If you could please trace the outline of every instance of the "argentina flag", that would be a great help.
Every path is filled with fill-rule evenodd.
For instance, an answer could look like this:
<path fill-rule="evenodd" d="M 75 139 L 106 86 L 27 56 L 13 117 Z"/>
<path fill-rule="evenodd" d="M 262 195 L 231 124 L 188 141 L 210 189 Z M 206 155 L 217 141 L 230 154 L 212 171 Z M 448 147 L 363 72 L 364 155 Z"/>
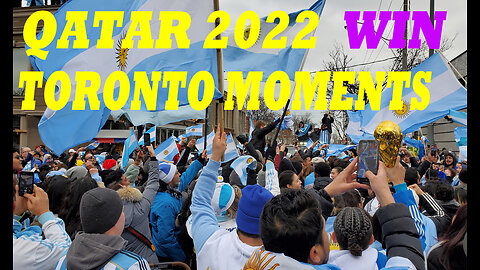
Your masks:
<path fill-rule="evenodd" d="M 217 87 L 218 81 L 215 49 L 203 49 L 204 38 L 216 27 L 214 23 L 207 23 L 207 18 L 214 11 L 213 0 L 191 0 L 179 1 L 157 0 L 70 0 L 59 8 L 54 14 L 57 24 L 57 29 L 64 29 L 67 25 L 66 16 L 68 12 L 77 11 L 88 12 L 85 22 L 86 34 L 89 40 L 88 49 L 73 49 L 72 38 L 67 49 L 57 49 L 56 45 L 63 31 L 57 31 L 53 41 L 42 50 L 49 51 L 45 60 L 33 55 L 28 57 L 35 71 L 43 71 L 45 82 L 55 71 L 64 71 L 72 81 L 70 87 L 56 83 L 55 99 L 59 99 L 62 88 L 71 89 L 70 98 L 66 106 L 56 111 L 47 108 L 38 126 L 41 139 L 58 156 L 66 149 L 91 140 L 104 125 L 110 115 L 116 120 L 123 114 L 136 126 L 150 123 L 158 126 L 177 121 L 194 118 L 201 119 L 206 115 L 203 110 L 198 111 L 189 106 L 188 93 L 189 82 L 197 72 L 206 71 L 212 75 L 215 86 L 213 99 L 220 98 L 221 94 Z M 188 13 L 191 19 L 190 25 L 186 33 L 190 42 L 189 49 L 179 48 L 176 38 L 172 38 L 172 44 L 168 49 L 156 48 L 139 48 L 140 36 L 133 35 L 133 48 L 121 48 L 131 24 L 131 14 L 135 11 L 144 11 L 146 15 L 151 16 L 147 30 L 156 44 L 159 35 L 161 23 L 160 12 L 167 11 L 180 11 Z M 186 72 L 185 81 L 179 84 L 178 95 L 178 110 L 165 111 L 165 104 L 169 94 L 170 83 L 158 83 L 155 110 L 147 110 L 143 94 L 139 95 L 140 110 L 130 110 L 134 96 L 134 72 L 145 72 L 150 87 L 154 88 L 151 82 L 154 72 L 158 76 L 160 71 L 164 81 L 166 71 L 179 71 Z M 107 77 L 115 71 L 124 71 L 130 82 L 130 94 L 125 104 L 121 109 L 112 111 L 106 107 L 103 97 L 103 85 Z M 86 88 L 88 81 L 78 85 L 74 75 L 81 71 L 89 71 L 92 76 L 99 77 L 101 84 L 96 86 L 96 95 L 89 95 L 84 110 L 72 110 L 72 102 L 79 87 Z M 95 12 L 116 11 L 123 15 L 113 25 L 111 34 L 114 48 L 97 48 L 97 42 L 100 38 L 102 28 L 99 21 L 94 22 Z M 120 89 L 117 81 L 113 90 L 113 99 L 118 101 Z M 204 84 L 200 83 L 198 89 L 198 98 L 202 101 Z M 43 29 L 37 36 L 38 40 L 43 34 Z M 82 94 L 77 98 L 81 100 L 84 95 Z M 26 44 L 27 52 L 31 48 Z"/>
<path fill-rule="evenodd" d="M 178 148 L 176 143 L 173 137 L 169 137 L 169 138 L 160 144 L 155 150 L 156 159 L 160 161 L 164 160 L 168 162 L 172 161 L 175 155 L 179 154 Z"/>
<path fill-rule="evenodd" d="M 348 125 L 346 131 L 347 134 L 350 138 L 353 143 L 357 144 L 361 140 L 373 140 L 375 139 L 372 134 L 368 134 L 364 132 L 361 130 L 362 118 L 362 111 L 351 111 L 347 110 L 347 112 L 349 120 Z"/>
<path fill-rule="evenodd" d="M 138 145 L 144 145 L 144 134 L 146 133 L 150 134 L 150 141 L 151 143 L 156 141 L 156 126 L 154 126 L 152 127 L 143 134 L 138 143 L 140 144 Z"/>
<path fill-rule="evenodd" d="M 430 95 L 430 100 L 428 106 L 423 110 L 410 110 L 410 102 L 412 97 L 418 97 L 413 88 L 413 81 L 409 83 L 410 87 L 404 87 L 402 92 L 403 108 L 400 110 L 389 110 L 389 106 L 393 93 L 393 88 L 388 88 L 382 92 L 380 110 L 376 111 L 371 110 L 370 104 L 366 105 L 365 109 L 362 113 L 362 130 L 366 133 L 373 134 L 375 129 L 380 122 L 387 120 L 393 121 L 399 125 L 404 135 L 417 130 L 423 126 L 449 114 L 450 110 L 459 110 L 467 107 L 467 90 L 459 82 L 450 67 L 448 63 L 440 53 L 436 53 L 411 70 L 411 76 L 412 80 L 417 72 L 431 72 L 431 82 L 423 84 L 428 88 Z"/>
<path fill-rule="evenodd" d="M 463 112 L 461 112 L 453 110 L 449 110 L 449 116 L 451 117 L 453 121 L 461 124 L 465 126 L 467 126 L 467 113 Z"/>
<path fill-rule="evenodd" d="M 129 159 L 130 154 L 139 146 L 136 135 L 133 129 L 133 127 L 129 136 L 124 142 L 124 146 L 122 156 L 122 163 L 121 167 L 123 168 L 126 167 L 127 163 Z"/>
<path fill-rule="evenodd" d="M 296 49 L 292 48 L 292 42 L 297 35 L 308 23 L 308 18 L 303 22 L 297 23 L 296 20 L 298 15 L 305 10 L 310 10 L 316 12 L 320 17 L 326 0 L 319 0 L 313 4 L 310 8 L 288 14 L 289 22 L 285 30 L 280 33 L 278 37 L 287 37 L 287 41 L 286 46 L 281 49 L 272 49 L 262 48 L 265 38 L 270 31 L 279 25 L 278 17 L 274 22 L 270 23 L 265 22 L 268 17 L 260 18 L 260 33 L 255 43 L 252 47 L 245 49 L 239 48 L 232 32 L 228 37 L 228 41 L 227 48 L 223 50 L 224 71 L 244 71 L 244 77 L 248 71 L 263 71 L 263 82 L 267 79 L 269 75 L 275 71 L 281 70 L 287 73 L 290 79 L 294 79 L 294 73 L 299 70 L 303 59 L 307 49 Z M 250 25 L 244 31 L 244 38 L 248 39 L 250 32 Z M 306 35 L 303 39 L 307 39 L 312 36 L 313 31 Z"/>
<path fill-rule="evenodd" d="M 227 135 L 227 146 L 224 155 L 224 160 L 220 162 L 223 163 L 230 161 L 239 156 L 238 150 L 232 135 L 230 133 L 228 134 Z M 212 152 L 213 143 L 213 139 L 215 135 L 216 134 L 212 131 L 207 137 L 207 154 L 208 158 L 211 158 Z M 205 149 L 204 147 L 204 143 L 205 137 L 201 137 L 203 138 L 198 139 L 196 145 L 196 147 L 200 153 Z"/>
<path fill-rule="evenodd" d="M 203 124 L 198 124 L 198 125 L 188 127 L 187 126 L 185 135 L 186 137 L 193 136 L 202 136 L 203 134 Z"/>
<path fill-rule="evenodd" d="M 239 157 L 234 161 L 232 163 L 230 166 L 236 172 L 239 177 L 240 180 L 243 185 L 247 185 L 247 170 L 246 172 L 247 167 L 253 170 L 257 167 L 257 163 L 256 159 L 249 155 L 244 155 Z"/>
<path fill-rule="evenodd" d="M 326 157 L 332 156 L 336 156 L 344 152 L 345 151 L 357 148 L 357 145 L 348 145 L 334 144 L 330 144 L 328 148 L 327 149 Z"/>

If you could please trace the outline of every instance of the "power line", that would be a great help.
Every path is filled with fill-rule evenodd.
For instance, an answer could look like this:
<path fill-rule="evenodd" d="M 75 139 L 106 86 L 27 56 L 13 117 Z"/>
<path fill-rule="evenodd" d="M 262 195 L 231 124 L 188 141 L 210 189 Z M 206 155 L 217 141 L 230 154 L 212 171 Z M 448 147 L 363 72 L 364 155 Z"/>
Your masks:
<path fill-rule="evenodd" d="M 362 63 L 344 67 L 345 69 L 360 66 L 372 64 L 380 62 L 388 61 L 389 60 L 396 59 L 397 57 L 393 56 L 395 57 L 385 58 L 387 59 L 378 60 L 370 62 Z M 312 71 L 309 73 L 313 73 L 321 71 L 331 71 L 330 70 L 325 70 L 327 69 L 323 70 Z"/>

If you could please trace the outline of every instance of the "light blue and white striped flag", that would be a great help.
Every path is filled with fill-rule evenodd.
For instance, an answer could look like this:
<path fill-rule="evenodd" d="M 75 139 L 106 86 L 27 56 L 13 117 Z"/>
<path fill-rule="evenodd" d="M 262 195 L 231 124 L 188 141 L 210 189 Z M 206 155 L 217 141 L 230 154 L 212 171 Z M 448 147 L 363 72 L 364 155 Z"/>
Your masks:
<path fill-rule="evenodd" d="M 70 99 L 63 109 L 56 111 L 47 109 L 39 123 L 38 128 L 42 141 L 58 156 L 66 149 L 91 140 L 101 129 L 110 115 L 117 120 L 124 112 L 135 127 L 149 122 L 158 126 L 177 121 L 194 118 L 202 119 L 205 115 L 204 111 L 197 111 L 188 104 L 188 89 L 190 80 L 198 71 L 207 71 L 212 75 L 216 88 L 218 79 L 215 49 L 203 49 L 204 38 L 215 28 L 215 24 L 207 23 L 207 18 L 214 10 L 212 0 L 189 0 L 181 1 L 159 0 L 71 0 L 61 6 L 54 14 L 57 24 L 57 29 L 64 29 L 67 24 L 66 13 L 70 11 L 84 11 L 91 15 L 96 11 L 123 11 L 123 24 L 119 27 L 113 27 L 112 37 L 114 44 L 113 49 L 101 49 L 96 46 L 103 28 L 94 26 L 94 16 L 88 16 L 85 23 L 89 43 L 87 49 L 72 49 L 72 38 L 68 49 L 56 49 L 57 42 L 52 42 L 42 50 L 49 52 L 45 60 L 33 55 L 29 56 L 31 64 L 36 71 L 43 71 L 45 82 L 55 71 L 64 71 L 71 79 Z M 129 49 L 122 49 L 121 45 L 131 24 L 130 18 L 133 11 L 152 11 L 152 17 L 149 21 L 152 39 L 156 42 L 159 36 L 160 24 L 159 15 L 161 11 L 185 11 L 191 16 L 191 23 L 186 33 L 190 41 L 189 49 L 178 48 L 177 42 L 173 40 L 171 48 L 166 49 L 154 48 L 150 49 L 138 48 L 138 37 L 134 37 L 134 47 Z M 162 78 L 167 71 L 178 71 L 187 72 L 185 84 L 181 82 L 178 91 L 179 110 L 164 111 L 169 91 L 169 83 L 158 83 L 156 111 L 147 111 L 143 95 L 140 95 L 141 106 L 140 110 L 129 110 L 134 96 L 134 74 L 137 70 L 145 72 L 150 81 L 154 71 L 162 72 Z M 130 95 L 124 107 L 120 110 L 112 111 L 106 107 L 103 97 L 103 84 L 113 71 L 125 71 L 130 81 Z M 97 94 L 100 103 L 86 102 L 85 110 L 72 110 L 72 102 L 76 95 L 77 83 L 75 76 L 77 71 L 89 71 L 97 73 L 101 81 Z M 58 81 L 55 98 L 59 99 L 61 89 L 66 87 Z M 112 99 L 118 100 L 119 87 L 117 82 Z M 203 98 L 204 85 L 200 83 L 199 100 Z M 222 93 L 215 88 L 213 99 L 220 98 Z M 63 31 L 57 31 L 53 41 L 59 40 Z M 41 37 L 44 29 L 36 36 Z M 30 47 L 26 45 L 27 54 Z"/>
<path fill-rule="evenodd" d="M 207 144 L 206 142 L 207 148 L 207 154 L 211 154 L 212 148 L 213 139 L 215 135 L 214 131 L 213 131 L 207 135 Z M 204 141 L 205 141 L 205 137 L 203 137 L 196 140 L 196 147 L 200 153 L 205 149 L 204 146 L 205 146 Z"/>
<path fill-rule="evenodd" d="M 349 122 L 346 131 L 347 134 L 350 138 L 353 143 L 357 145 L 360 140 L 371 140 L 375 139 L 372 134 L 368 134 L 361 130 L 362 116 L 362 111 L 351 111 L 347 110 L 347 113 L 349 118 Z"/>
<path fill-rule="evenodd" d="M 451 117 L 453 121 L 461 124 L 465 126 L 467 126 L 467 113 L 465 112 L 461 112 L 453 110 L 449 110 L 449 116 Z"/>
<path fill-rule="evenodd" d="M 187 126 L 185 135 L 186 137 L 193 136 L 203 136 L 203 124 L 199 124 L 197 125 L 188 127 Z"/>
<path fill-rule="evenodd" d="M 161 160 L 165 160 L 168 162 L 172 161 L 175 155 L 179 154 L 178 148 L 176 143 L 173 137 L 169 137 L 168 139 L 163 142 L 155 149 L 156 159 L 160 161 Z"/>
<path fill-rule="evenodd" d="M 223 50 L 224 68 L 227 71 L 244 71 L 244 77 L 248 71 L 263 71 L 263 80 L 266 80 L 270 74 L 277 70 L 281 70 L 287 73 L 293 81 L 295 71 L 299 70 L 303 59 L 307 49 L 292 49 L 292 42 L 297 34 L 307 25 L 308 19 L 301 23 L 296 22 L 297 16 L 306 9 L 288 14 L 289 18 L 289 23 L 286 29 L 282 31 L 281 36 L 287 37 L 287 41 L 286 46 L 282 49 L 263 49 L 262 46 L 265 38 L 270 31 L 278 26 L 278 19 L 271 23 L 266 22 L 266 17 L 260 19 L 260 33 L 257 40 L 253 46 L 247 49 L 239 48 L 235 40 L 233 31 L 228 37 L 228 43 L 227 48 Z M 309 9 L 321 15 L 323 8 L 325 4 L 325 0 L 319 0 L 312 5 Z M 245 38 L 249 36 L 250 31 L 248 27 L 244 32 Z M 312 31 L 303 38 L 307 39 L 312 36 Z"/>
<path fill-rule="evenodd" d="M 326 157 L 332 156 L 336 156 L 344 152 L 344 151 L 352 149 L 357 148 L 357 145 L 348 145 L 334 144 L 330 144 L 328 148 L 327 149 Z"/>
<path fill-rule="evenodd" d="M 311 138 L 310 137 L 306 144 L 306 147 L 309 148 L 313 145 L 314 142 L 313 142 Z M 320 145 L 320 141 L 313 149 L 312 152 L 314 152 L 318 150 L 321 144 Z"/>
<path fill-rule="evenodd" d="M 125 168 L 129 159 L 130 154 L 139 146 L 136 135 L 133 128 L 132 128 L 129 136 L 124 142 L 124 146 L 122 156 L 122 163 L 121 167 L 124 168 Z"/>
<path fill-rule="evenodd" d="M 462 161 L 467 160 L 467 127 L 458 127 L 454 129 L 454 132 L 455 140 L 460 152 L 459 157 L 459 161 Z"/>
<path fill-rule="evenodd" d="M 256 159 L 249 155 L 245 155 L 238 157 L 235 161 L 234 160 L 230 166 L 238 175 L 242 184 L 247 186 L 247 173 L 246 168 L 255 169 L 257 165 L 257 163 Z"/>
<path fill-rule="evenodd" d="M 254 127 L 253 122 L 251 118 L 249 118 L 250 125 L 249 130 L 249 142 L 252 138 L 252 134 L 255 128 Z"/>
<path fill-rule="evenodd" d="M 392 98 L 393 88 L 388 88 L 382 92 L 380 110 L 375 112 L 371 110 L 370 104 L 365 105 L 365 109 L 362 113 L 362 130 L 369 134 L 373 134 L 375 129 L 380 122 L 387 120 L 395 122 L 400 126 L 403 135 L 417 130 L 421 127 L 438 119 L 448 115 L 450 110 L 459 110 L 467 107 L 467 91 L 460 83 L 446 61 L 440 53 L 436 53 L 411 70 L 411 76 L 412 80 L 417 72 L 431 72 L 431 83 L 423 83 L 428 89 L 430 93 L 430 98 L 429 105 L 423 110 L 410 111 L 410 107 L 411 97 L 418 97 L 414 91 L 412 81 L 409 88 L 405 87 L 402 92 L 402 98 L 404 105 L 404 110 L 389 110 L 389 105 Z"/>
<path fill-rule="evenodd" d="M 227 136 L 227 147 L 225 151 L 224 157 L 224 161 L 221 163 L 224 163 L 233 160 L 233 159 L 238 157 L 239 155 L 235 142 L 233 139 L 233 137 L 230 132 Z"/>
<path fill-rule="evenodd" d="M 151 134 L 150 135 L 150 141 L 151 143 L 156 141 L 156 126 L 151 127 L 148 131 L 144 132 L 144 134 L 147 133 Z M 139 145 L 144 145 L 144 136 L 142 133 L 142 136 L 139 141 Z"/>
<path fill-rule="evenodd" d="M 284 118 L 284 119 L 281 124 L 280 128 L 282 129 L 280 130 L 285 130 L 290 128 L 294 126 L 293 118 L 289 111 L 288 110 Z M 274 120 L 276 121 L 278 118 L 278 117 Z M 278 125 L 277 126 L 278 128 Z"/>
<path fill-rule="evenodd" d="M 238 150 L 232 135 L 231 136 L 231 133 L 227 134 L 227 147 L 224 154 L 224 160 L 220 163 L 224 163 L 230 161 L 235 158 L 239 156 Z M 216 134 L 212 131 L 207 137 L 207 154 L 208 158 L 211 158 L 212 152 L 213 143 L 213 139 L 215 135 Z M 204 137 L 198 139 L 196 144 L 196 148 L 198 149 L 200 154 L 204 149 Z"/>

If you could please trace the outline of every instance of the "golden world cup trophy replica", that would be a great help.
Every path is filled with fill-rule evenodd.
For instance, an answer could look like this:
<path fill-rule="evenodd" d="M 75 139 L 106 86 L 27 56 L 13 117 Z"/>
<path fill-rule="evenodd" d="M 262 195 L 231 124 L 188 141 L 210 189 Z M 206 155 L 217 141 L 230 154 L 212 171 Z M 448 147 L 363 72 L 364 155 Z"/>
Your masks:
<path fill-rule="evenodd" d="M 401 146 L 403 135 L 399 126 L 396 122 L 386 120 L 380 123 L 376 128 L 373 134 L 375 138 L 379 143 L 379 152 L 382 160 L 386 167 L 391 168 L 395 166 L 395 164 L 399 150 Z"/>

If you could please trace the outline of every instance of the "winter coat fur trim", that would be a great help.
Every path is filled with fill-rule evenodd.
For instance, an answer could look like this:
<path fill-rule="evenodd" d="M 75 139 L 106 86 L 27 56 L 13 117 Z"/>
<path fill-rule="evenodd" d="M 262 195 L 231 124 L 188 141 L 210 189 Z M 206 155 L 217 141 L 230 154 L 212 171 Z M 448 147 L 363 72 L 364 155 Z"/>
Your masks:
<path fill-rule="evenodd" d="M 133 202 L 138 202 L 142 200 L 142 193 L 136 188 L 129 186 L 117 190 L 117 191 L 121 199 L 126 201 Z"/>

